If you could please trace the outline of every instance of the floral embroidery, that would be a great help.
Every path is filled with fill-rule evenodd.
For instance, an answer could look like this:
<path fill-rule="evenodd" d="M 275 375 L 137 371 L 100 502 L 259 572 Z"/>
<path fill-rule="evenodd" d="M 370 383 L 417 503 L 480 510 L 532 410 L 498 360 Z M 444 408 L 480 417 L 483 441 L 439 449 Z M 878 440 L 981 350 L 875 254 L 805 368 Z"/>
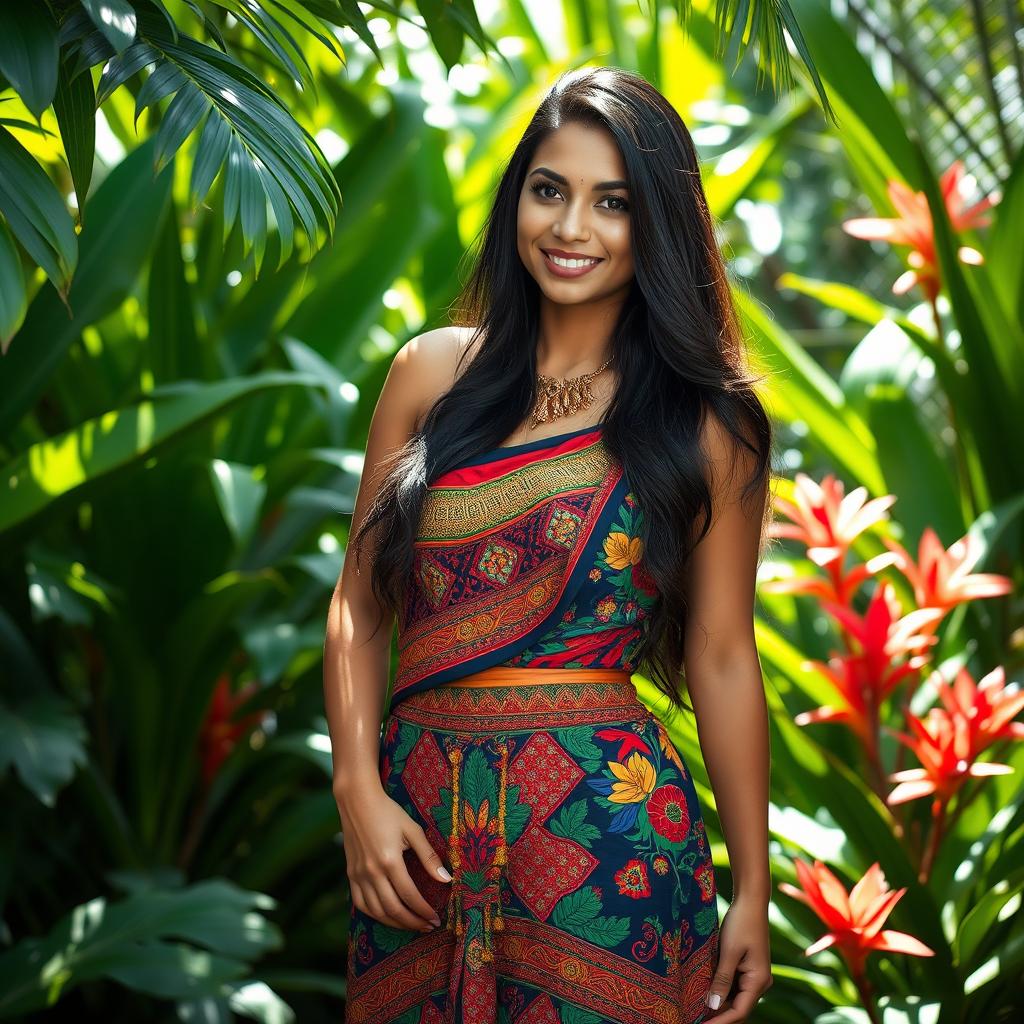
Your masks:
<path fill-rule="evenodd" d="M 596 551 L 595 559 L 573 601 L 555 624 L 529 646 L 501 663 L 514 666 L 581 668 L 586 667 L 614 667 L 634 671 L 638 652 L 650 617 L 660 599 L 657 589 L 643 562 L 644 545 L 641 535 L 643 516 L 633 493 L 629 492 L 617 510 L 609 528 Z"/>
<path fill-rule="evenodd" d="M 646 862 L 636 858 L 631 858 L 614 876 L 620 894 L 635 899 L 650 897 L 651 891 Z"/>
<path fill-rule="evenodd" d="M 653 828 L 662 836 L 673 842 L 683 841 L 689 832 L 690 820 L 685 795 L 677 786 L 669 784 L 660 787 L 652 793 L 647 805 L 647 812 Z"/>

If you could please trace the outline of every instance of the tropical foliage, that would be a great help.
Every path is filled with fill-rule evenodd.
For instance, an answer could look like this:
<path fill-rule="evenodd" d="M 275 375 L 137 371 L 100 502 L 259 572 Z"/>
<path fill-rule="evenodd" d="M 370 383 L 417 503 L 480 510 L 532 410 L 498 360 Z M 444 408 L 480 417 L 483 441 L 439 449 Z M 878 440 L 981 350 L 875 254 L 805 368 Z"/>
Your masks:
<path fill-rule="evenodd" d="M 0 544 L 0 786 L 6 814 L 0 847 L 0 1018 L 337 1021 L 343 1001 L 348 899 L 320 692 L 324 613 L 342 562 L 367 425 L 392 353 L 411 335 L 443 321 L 496 172 L 554 75 L 578 61 L 636 68 L 678 105 L 706 159 L 705 186 L 731 257 L 752 351 L 772 376 L 767 398 L 781 430 L 777 547 L 763 563 L 757 626 L 772 721 L 772 857 L 779 893 L 772 907 L 776 982 L 755 1020 L 1009 1021 L 1022 1006 L 1024 848 L 1019 707 L 1024 457 L 1016 438 L 1024 384 L 1024 180 L 1019 126 L 1007 114 L 1021 98 L 1012 4 L 950 9 L 937 32 L 934 6 L 889 28 L 857 0 L 838 18 L 824 0 L 745 4 L 723 1 L 670 5 L 574 3 L 543 13 L 533 5 L 359 4 L 341 0 L 52 0 L 6 5 L 0 17 Z M 971 120 L 913 63 L 923 51 L 975 84 Z M 723 896 L 730 893 L 727 854 L 706 775 L 699 780 Z M 670 736 L 701 776 L 693 721 L 666 717 Z M 759 90 L 748 46 L 777 86 Z M 983 185 L 967 194 L 965 170 Z"/>

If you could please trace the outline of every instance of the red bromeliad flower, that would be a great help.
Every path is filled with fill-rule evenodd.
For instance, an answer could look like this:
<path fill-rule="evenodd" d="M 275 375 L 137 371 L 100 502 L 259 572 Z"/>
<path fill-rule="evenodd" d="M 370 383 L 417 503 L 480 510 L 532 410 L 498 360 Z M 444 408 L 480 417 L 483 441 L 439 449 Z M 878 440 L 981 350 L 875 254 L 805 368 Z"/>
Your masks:
<path fill-rule="evenodd" d="M 925 192 L 913 190 L 898 180 L 890 179 L 887 185 L 890 200 L 898 215 L 894 218 L 853 218 L 842 222 L 843 229 L 855 237 L 872 240 L 882 240 L 912 247 L 908 259 L 912 269 L 901 275 L 891 287 L 896 295 L 904 294 L 916 283 L 921 285 L 930 302 L 934 302 L 942 285 L 936 255 L 933 223 Z M 989 221 L 981 216 L 997 201 L 997 197 L 984 197 L 969 209 L 959 191 L 964 169 L 962 161 L 953 162 L 940 177 L 940 188 L 951 226 L 956 231 L 987 225 Z M 982 254 L 972 247 L 960 246 L 957 252 L 963 263 L 978 264 L 983 262 Z"/>
<path fill-rule="evenodd" d="M 1024 708 L 1024 690 L 1006 691 L 1004 667 L 996 667 L 976 684 L 965 666 L 959 670 L 952 685 L 946 684 L 938 673 L 933 674 L 931 681 L 949 715 L 962 717 L 970 724 L 971 755 L 976 756 L 1000 739 L 1024 739 L 1024 722 L 1012 721 Z"/>
<path fill-rule="evenodd" d="M 848 894 L 843 884 L 822 861 L 815 859 L 813 868 L 797 858 L 795 865 L 800 888 L 785 882 L 779 884 L 780 889 L 811 907 L 830 930 L 804 951 L 808 956 L 835 945 L 847 961 L 855 979 L 863 976 L 866 957 L 873 950 L 896 952 L 920 956 L 934 956 L 934 951 L 911 935 L 881 928 L 906 889 L 889 890 L 878 862 L 872 865 Z"/>
<path fill-rule="evenodd" d="M 263 721 L 263 711 L 251 712 L 235 722 L 234 717 L 236 710 L 246 702 L 259 687 L 255 681 L 244 685 L 236 692 L 232 690 L 231 677 L 224 672 L 218 679 L 211 697 L 210 704 L 199 734 L 203 778 L 207 786 L 211 784 L 224 761 L 242 737 Z"/>
<path fill-rule="evenodd" d="M 901 671 L 901 677 L 907 673 L 893 664 L 897 658 L 910 657 L 906 667 L 915 671 L 927 662 L 926 648 L 936 643 L 937 639 L 931 632 L 931 626 L 943 615 L 939 610 L 931 608 L 915 609 L 904 616 L 893 586 L 887 579 L 876 585 L 863 618 L 847 605 L 822 600 L 822 607 L 833 615 L 843 628 L 858 644 L 871 678 L 878 680 L 880 685 L 889 673 Z"/>
<path fill-rule="evenodd" d="M 895 730 L 888 730 L 909 746 L 923 767 L 896 772 L 889 776 L 890 781 L 901 783 L 888 795 L 887 803 L 892 805 L 934 794 L 933 814 L 937 814 L 969 777 L 983 777 L 1012 773 L 1012 767 L 998 763 L 976 762 L 978 735 L 970 719 L 942 708 L 932 707 L 923 719 L 906 710 L 906 716 L 914 737 Z"/>
<path fill-rule="evenodd" d="M 905 675 L 914 670 L 908 665 L 899 666 L 881 677 L 872 673 L 867 659 L 860 655 L 847 654 L 832 657 L 827 665 L 816 661 L 805 662 L 803 668 L 815 667 L 825 675 L 835 688 L 838 696 L 838 702 L 797 714 L 794 721 L 801 726 L 822 722 L 842 723 L 849 727 L 859 738 L 870 753 L 877 749 L 876 733 L 879 707 Z"/>
<path fill-rule="evenodd" d="M 913 587 L 917 604 L 922 609 L 940 609 L 943 615 L 958 604 L 974 599 L 1003 595 L 1010 591 L 1013 583 L 1008 577 L 996 574 L 970 572 L 982 554 L 982 542 L 975 534 L 968 534 L 956 541 L 946 550 L 933 529 L 926 526 L 920 538 L 916 563 L 902 546 L 889 538 L 882 539 L 893 555 L 893 563 L 906 577 Z"/>
<path fill-rule="evenodd" d="M 866 501 L 867 489 L 861 485 L 844 496 L 844 484 L 831 473 L 819 484 L 804 473 L 796 473 L 794 480 L 794 502 L 775 495 L 774 508 L 791 519 L 790 523 L 773 522 L 769 527 L 770 536 L 795 539 L 806 544 L 808 559 L 829 572 L 828 578 L 806 578 L 766 581 L 761 585 L 764 590 L 772 592 L 809 593 L 844 604 L 863 580 L 892 560 L 893 556 L 883 555 L 844 573 L 843 562 L 850 545 L 864 531 L 886 517 L 886 511 L 896 500 L 896 495 L 886 495 Z"/>
<path fill-rule="evenodd" d="M 794 721 L 800 726 L 817 722 L 842 722 L 855 732 L 872 758 L 876 757 L 880 707 L 900 682 L 917 671 L 928 659 L 919 649 L 928 642 L 934 642 L 934 637 L 922 637 L 905 624 L 916 612 L 900 617 L 901 609 L 890 582 L 882 581 L 875 589 L 865 615 L 861 617 L 849 607 L 825 600 L 821 604 L 833 614 L 856 643 L 859 651 L 832 656 L 827 664 L 809 659 L 803 663 L 803 669 L 816 668 L 830 680 L 839 697 L 839 702 L 798 714 Z"/>

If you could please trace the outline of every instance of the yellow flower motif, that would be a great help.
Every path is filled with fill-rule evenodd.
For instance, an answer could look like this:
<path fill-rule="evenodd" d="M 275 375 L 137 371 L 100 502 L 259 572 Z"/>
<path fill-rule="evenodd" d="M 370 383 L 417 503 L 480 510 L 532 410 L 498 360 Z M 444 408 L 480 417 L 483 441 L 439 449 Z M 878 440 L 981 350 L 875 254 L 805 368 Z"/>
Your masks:
<path fill-rule="evenodd" d="M 653 791 L 656 784 L 656 774 L 653 764 L 635 750 L 628 758 L 625 764 L 609 760 L 608 765 L 614 775 L 621 781 L 612 784 L 612 792 L 608 796 L 609 801 L 622 803 L 643 802 Z"/>
<path fill-rule="evenodd" d="M 663 723 L 659 719 L 655 719 L 658 731 L 661 749 L 665 756 L 671 761 L 676 764 L 684 778 L 688 775 L 685 767 L 676 748 L 672 742 L 667 730 Z"/>
<path fill-rule="evenodd" d="M 604 548 L 609 565 L 616 569 L 622 569 L 629 565 L 637 564 L 641 560 L 643 544 L 641 537 L 629 537 L 624 532 L 614 531 L 605 538 Z"/>

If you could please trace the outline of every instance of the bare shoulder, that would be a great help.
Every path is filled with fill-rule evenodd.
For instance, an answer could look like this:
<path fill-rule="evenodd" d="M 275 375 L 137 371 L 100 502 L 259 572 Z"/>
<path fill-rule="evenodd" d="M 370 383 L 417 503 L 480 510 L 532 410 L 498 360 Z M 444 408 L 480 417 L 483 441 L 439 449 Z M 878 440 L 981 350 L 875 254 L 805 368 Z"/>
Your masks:
<path fill-rule="evenodd" d="M 707 460 L 708 482 L 715 502 L 731 503 L 741 497 L 745 489 L 745 485 L 757 468 L 757 455 L 752 449 L 754 441 L 750 431 L 743 428 L 744 440 L 737 438 L 717 415 L 709 410 L 702 425 L 700 439 Z"/>
<path fill-rule="evenodd" d="M 394 363 L 407 392 L 407 398 L 413 411 L 413 419 L 417 429 L 433 404 L 450 389 L 474 356 L 478 345 L 473 339 L 474 329 L 470 327 L 447 325 L 420 333 L 407 341 L 394 357 Z"/>

